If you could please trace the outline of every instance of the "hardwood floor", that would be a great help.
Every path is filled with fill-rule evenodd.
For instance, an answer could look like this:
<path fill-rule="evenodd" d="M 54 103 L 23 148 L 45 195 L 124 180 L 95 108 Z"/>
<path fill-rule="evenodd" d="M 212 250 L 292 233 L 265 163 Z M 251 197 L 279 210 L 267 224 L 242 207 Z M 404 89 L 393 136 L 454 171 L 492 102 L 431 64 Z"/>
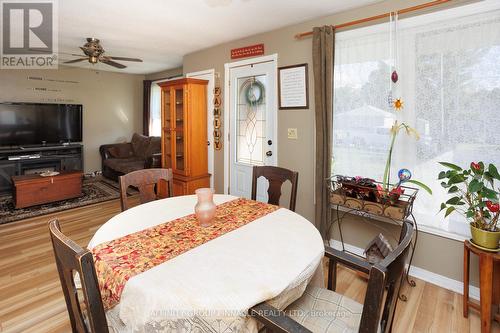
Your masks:
<path fill-rule="evenodd" d="M 86 245 L 99 226 L 120 211 L 119 199 L 107 202 L 16 222 L 0 226 L 0 332 L 71 332 L 69 321 L 52 253 L 47 224 L 48 220 L 56 217 L 60 220 L 63 232 L 82 246 Z M 405 287 L 405 292 L 408 297 L 408 302 L 399 302 L 396 317 L 394 332 L 480 332 L 479 316 L 472 309 L 468 319 L 462 317 L 462 299 L 461 295 L 422 281 L 417 280 L 417 286 L 413 288 Z M 346 269 L 340 269 L 338 276 L 338 291 L 362 303 L 366 286 L 364 279 Z M 493 332 L 500 332 L 500 326 L 497 322 L 493 326 Z"/>

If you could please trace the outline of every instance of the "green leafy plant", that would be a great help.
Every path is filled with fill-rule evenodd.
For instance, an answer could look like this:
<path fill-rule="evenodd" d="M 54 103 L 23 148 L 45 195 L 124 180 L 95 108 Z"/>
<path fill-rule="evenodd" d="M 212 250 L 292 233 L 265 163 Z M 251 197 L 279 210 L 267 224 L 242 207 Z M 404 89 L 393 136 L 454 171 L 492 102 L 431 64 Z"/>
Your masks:
<path fill-rule="evenodd" d="M 495 181 L 500 181 L 500 175 L 495 165 L 489 164 L 486 169 L 484 162 L 472 162 L 469 168 L 464 169 L 457 165 L 446 162 L 438 162 L 448 169 L 439 173 L 438 179 L 442 180 L 441 185 L 451 195 L 450 199 L 441 204 L 441 211 L 445 210 L 445 217 L 454 212 L 461 214 L 475 227 L 487 231 L 497 231 L 500 212 L 499 197 L 500 188 L 495 188 Z"/>

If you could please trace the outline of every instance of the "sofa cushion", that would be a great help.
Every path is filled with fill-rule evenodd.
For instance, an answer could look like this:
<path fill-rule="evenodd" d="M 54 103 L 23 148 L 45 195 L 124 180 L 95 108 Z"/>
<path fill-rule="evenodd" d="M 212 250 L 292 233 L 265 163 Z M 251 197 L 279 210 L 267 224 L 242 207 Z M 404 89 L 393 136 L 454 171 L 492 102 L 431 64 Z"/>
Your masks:
<path fill-rule="evenodd" d="M 340 332 L 344 333 L 353 332 L 358 332 L 363 306 L 355 301 L 338 293 L 322 288 L 316 287 L 309 285 L 302 296 L 285 310 L 288 316 L 313 332 L 318 333 L 329 333 Z"/>
<path fill-rule="evenodd" d="M 133 149 L 134 155 L 143 159 L 147 157 L 147 152 L 150 142 L 150 137 L 134 133 L 132 137 L 131 143 Z"/>
<path fill-rule="evenodd" d="M 111 157 L 116 158 L 128 158 L 132 157 L 134 153 L 132 150 L 132 146 L 129 144 L 116 144 L 108 149 L 108 151 Z"/>
<path fill-rule="evenodd" d="M 112 158 L 104 160 L 104 165 L 115 171 L 120 172 L 124 174 L 134 171 L 144 169 L 145 164 L 145 160 L 135 157 L 133 158 Z"/>
<path fill-rule="evenodd" d="M 150 137 L 150 141 L 148 147 L 146 151 L 146 157 L 148 157 L 156 153 L 162 152 L 161 151 L 161 137 Z"/>

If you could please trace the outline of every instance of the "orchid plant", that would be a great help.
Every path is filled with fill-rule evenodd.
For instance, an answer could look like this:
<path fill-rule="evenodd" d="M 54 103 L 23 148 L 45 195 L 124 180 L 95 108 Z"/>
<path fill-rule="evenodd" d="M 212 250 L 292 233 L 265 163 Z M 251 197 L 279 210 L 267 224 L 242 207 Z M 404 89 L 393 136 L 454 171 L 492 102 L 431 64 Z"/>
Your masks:
<path fill-rule="evenodd" d="M 447 190 L 452 196 L 449 200 L 441 204 L 441 211 L 445 210 L 445 217 L 454 212 L 461 214 L 475 227 L 487 231 L 497 231 L 499 228 L 498 224 L 500 213 L 499 194 L 500 196 L 500 187 L 495 188 L 495 181 L 500 181 L 500 175 L 495 165 L 489 164 L 487 168 L 483 162 L 472 162 L 469 168 L 463 169 L 459 166 L 451 163 L 443 162 L 438 162 L 449 170 L 439 172 L 438 179 L 442 180 L 441 186 Z"/>
<path fill-rule="evenodd" d="M 392 155 L 397 136 L 402 129 L 407 133 L 407 135 L 415 137 L 416 141 L 421 138 L 416 130 L 403 122 L 399 123 L 396 119 L 391 129 L 391 141 L 389 151 L 382 182 L 382 186 L 378 185 L 378 190 L 379 194 L 386 195 L 394 194 L 399 195 L 403 194 L 404 190 L 400 186 L 401 182 L 395 187 L 391 190 L 390 187 L 390 172 L 392 159 Z M 404 182 L 415 184 L 420 187 L 426 191 L 430 194 L 432 194 L 432 190 L 428 186 L 421 182 L 413 179 L 409 179 Z"/>

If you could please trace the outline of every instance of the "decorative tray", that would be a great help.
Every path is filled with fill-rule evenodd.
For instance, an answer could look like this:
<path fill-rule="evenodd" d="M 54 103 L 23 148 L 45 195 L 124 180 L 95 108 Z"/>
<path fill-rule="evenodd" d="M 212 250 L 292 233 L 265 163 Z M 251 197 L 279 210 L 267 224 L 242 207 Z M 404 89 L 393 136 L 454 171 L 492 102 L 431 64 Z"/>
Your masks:
<path fill-rule="evenodd" d="M 49 177 L 59 175 L 60 173 L 56 171 L 46 171 L 39 174 L 39 175 L 43 177 Z"/>

